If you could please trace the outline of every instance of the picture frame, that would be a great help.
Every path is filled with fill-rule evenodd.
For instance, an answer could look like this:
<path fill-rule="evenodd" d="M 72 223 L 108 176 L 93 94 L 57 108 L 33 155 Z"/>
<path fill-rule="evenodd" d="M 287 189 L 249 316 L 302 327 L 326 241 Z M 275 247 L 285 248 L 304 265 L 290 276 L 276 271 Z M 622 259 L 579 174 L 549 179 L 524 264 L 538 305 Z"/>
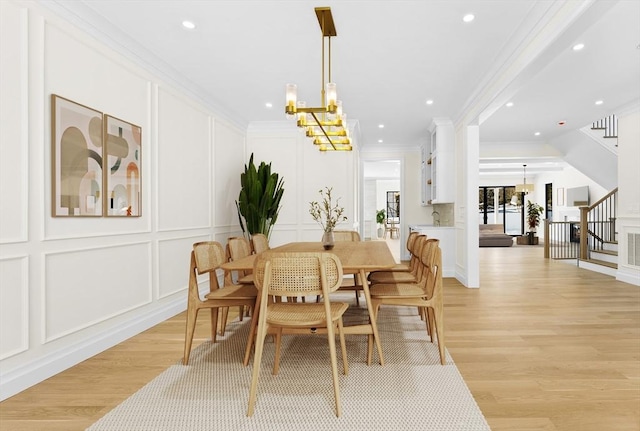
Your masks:
<path fill-rule="evenodd" d="M 51 98 L 51 121 L 52 211 L 52 217 L 99 217 L 103 215 L 103 135 L 102 131 L 103 113 L 94 109 L 52 93 Z"/>
<path fill-rule="evenodd" d="M 558 188 L 557 191 L 557 205 L 562 206 L 563 206 L 565 202 L 564 197 L 564 188 Z"/>
<path fill-rule="evenodd" d="M 105 186 L 104 209 L 105 216 L 112 217 L 138 217 L 142 216 L 141 200 L 142 196 L 141 177 L 141 146 L 142 132 L 141 127 L 105 113 L 103 121 L 104 127 L 104 182 Z"/>

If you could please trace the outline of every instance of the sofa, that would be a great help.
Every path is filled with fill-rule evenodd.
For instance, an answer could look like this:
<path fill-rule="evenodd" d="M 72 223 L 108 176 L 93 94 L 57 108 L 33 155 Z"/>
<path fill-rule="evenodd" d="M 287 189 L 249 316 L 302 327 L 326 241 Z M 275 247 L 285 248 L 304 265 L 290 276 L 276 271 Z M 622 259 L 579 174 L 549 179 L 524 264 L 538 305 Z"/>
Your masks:
<path fill-rule="evenodd" d="M 479 247 L 511 247 L 513 244 L 513 237 L 504 233 L 504 228 L 503 224 L 479 224 Z"/>

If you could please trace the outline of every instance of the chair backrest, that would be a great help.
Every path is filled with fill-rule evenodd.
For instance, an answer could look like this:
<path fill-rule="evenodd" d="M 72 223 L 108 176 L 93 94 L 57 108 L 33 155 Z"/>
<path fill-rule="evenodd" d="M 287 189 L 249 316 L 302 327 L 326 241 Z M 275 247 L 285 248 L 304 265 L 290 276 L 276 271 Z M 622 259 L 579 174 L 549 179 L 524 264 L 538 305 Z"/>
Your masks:
<path fill-rule="evenodd" d="M 251 238 L 253 249 L 253 253 L 258 254 L 270 249 L 268 239 L 266 235 L 259 233 L 255 233 L 257 234 L 252 235 L 252 240 Z"/>
<path fill-rule="evenodd" d="M 412 247 L 418 235 L 421 235 L 416 231 L 411 231 L 408 237 L 407 236 L 406 248 L 410 254 L 412 251 Z"/>
<path fill-rule="evenodd" d="M 214 241 L 205 241 L 201 242 L 193 243 L 193 252 L 195 260 L 195 265 L 199 275 L 207 272 L 212 272 L 221 266 L 225 261 L 225 253 L 221 243 Z"/>
<path fill-rule="evenodd" d="M 417 276 L 420 268 L 420 257 L 423 247 L 427 240 L 427 235 L 418 234 L 413 241 L 411 245 L 410 254 L 410 263 L 409 265 L 410 271 Z"/>
<path fill-rule="evenodd" d="M 253 272 L 256 286 L 261 289 L 267 289 L 266 294 L 276 296 L 285 296 L 290 297 L 312 295 L 326 295 L 338 289 L 342 283 L 343 273 L 341 262 L 336 255 L 324 252 L 278 252 L 268 251 L 259 255 L 256 259 Z"/>
<path fill-rule="evenodd" d="M 334 241 L 361 241 L 360 234 L 356 231 L 333 231 L 334 239 Z"/>
<path fill-rule="evenodd" d="M 216 290 L 219 286 L 215 270 L 219 268 L 225 261 L 225 252 L 222 246 L 219 242 L 211 241 L 206 241 L 194 243 L 191 253 L 191 257 L 189 283 L 189 295 L 199 299 L 199 294 L 197 276 L 208 273 L 209 277 L 210 291 Z"/>
<path fill-rule="evenodd" d="M 247 256 L 251 254 L 251 245 L 248 239 L 241 237 L 229 237 L 227 244 L 227 257 L 229 261 L 234 261 Z"/>
<path fill-rule="evenodd" d="M 420 257 L 420 262 L 424 272 L 424 287 L 427 299 L 432 298 L 437 288 L 442 285 L 441 262 L 441 250 L 439 246 L 439 240 L 433 238 L 426 241 L 426 242 Z"/>

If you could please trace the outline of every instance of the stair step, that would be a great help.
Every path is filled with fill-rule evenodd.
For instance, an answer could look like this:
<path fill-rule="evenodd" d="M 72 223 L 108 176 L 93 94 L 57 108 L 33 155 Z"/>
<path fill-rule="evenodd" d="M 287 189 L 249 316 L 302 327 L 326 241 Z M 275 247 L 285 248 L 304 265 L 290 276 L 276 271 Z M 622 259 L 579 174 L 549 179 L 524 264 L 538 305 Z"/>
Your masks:
<path fill-rule="evenodd" d="M 593 250 L 592 248 L 591 252 L 594 253 L 599 253 L 608 255 L 613 256 L 618 256 L 618 254 L 617 250 L 609 250 L 605 249 Z"/>
<path fill-rule="evenodd" d="M 587 262 L 593 264 L 604 266 L 615 269 L 619 268 L 618 267 L 617 263 L 614 263 L 601 260 L 597 259 L 581 259 L 581 261 Z"/>

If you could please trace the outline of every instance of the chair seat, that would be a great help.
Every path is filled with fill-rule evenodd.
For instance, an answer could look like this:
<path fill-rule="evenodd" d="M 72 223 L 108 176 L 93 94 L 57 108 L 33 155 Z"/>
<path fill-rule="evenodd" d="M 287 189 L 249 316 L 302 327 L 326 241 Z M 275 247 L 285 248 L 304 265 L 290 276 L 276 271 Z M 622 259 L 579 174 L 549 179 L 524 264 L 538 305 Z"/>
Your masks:
<path fill-rule="evenodd" d="M 308 327 L 326 325 L 325 307 L 324 303 L 297 303 L 295 308 L 283 303 L 275 303 L 268 306 L 268 314 L 267 323 L 276 325 Z M 331 302 L 330 305 L 331 319 L 334 321 L 340 318 L 348 308 L 348 304 Z"/>
<path fill-rule="evenodd" d="M 254 283 L 254 279 L 253 274 L 249 274 L 239 278 L 237 281 L 238 284 L 247 285 L 253 285 Z"/>
<path fill-rule="evenodd" d="M 425 291 L 420 286 L 415 284 L 406 283 L 404 284 L 376 284 L 370 288 L 371 297 L 382 298 L 404 297 L 405 298 L 418 298 L 426 296 Z"/>
<path fill-rule="evenodd" d="M 413 273 L 409 272 L 401 272 L 387 272 L 371 273 L 369 279 L 370 283 L 375 284 L 404 283 L 412 283 L 417 282 L 417 278 Z"/>
<path fill-rule="evenodd" d="M 217 299 L 223 299 L 227 300 L 236 299 L 244 299 L 250 297 L 257 297 L 258 292 L 254 285 L 234 285 L 230 286 L 227 286 L 213 291 L 205 295 L 205 298 L 210 300 Z"/>

